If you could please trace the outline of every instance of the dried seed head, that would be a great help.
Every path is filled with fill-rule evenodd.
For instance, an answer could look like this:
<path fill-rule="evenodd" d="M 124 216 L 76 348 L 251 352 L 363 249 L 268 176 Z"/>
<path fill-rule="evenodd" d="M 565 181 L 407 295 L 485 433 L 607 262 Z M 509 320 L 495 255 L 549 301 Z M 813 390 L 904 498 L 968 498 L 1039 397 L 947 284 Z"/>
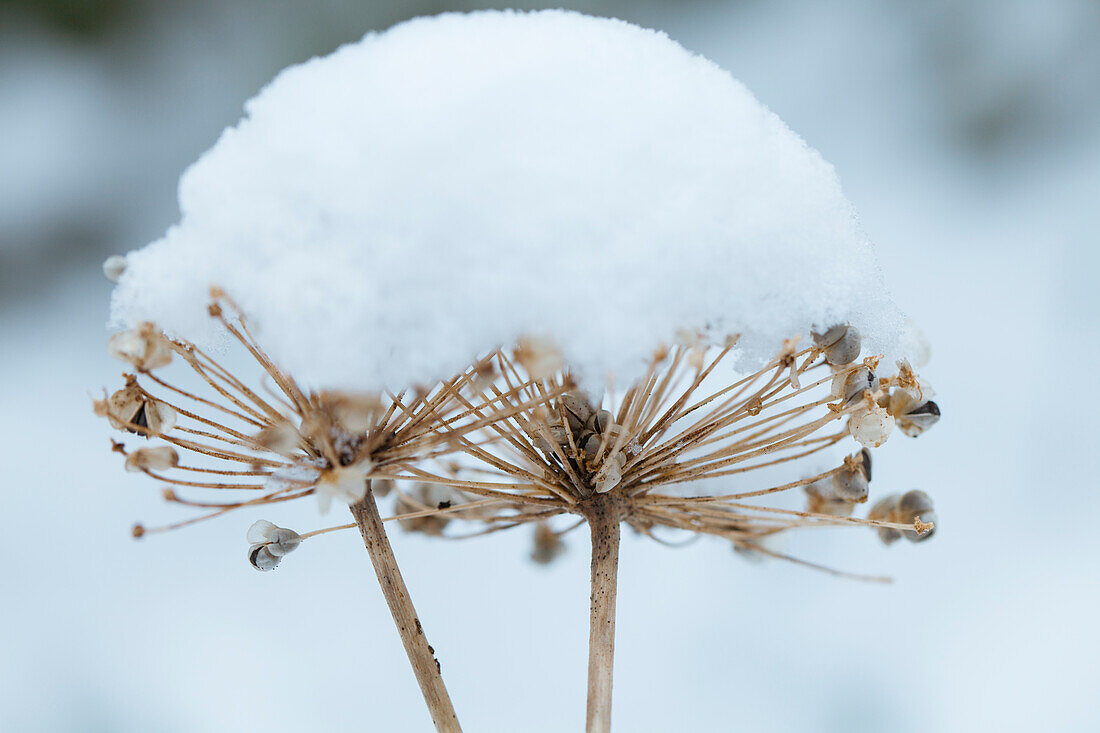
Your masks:
<path fill-rule="evenodd" d="M 864 400 L 855 407 L 850 415 L 848 425 L 850 434 L 862 445 L 866 447 L 878 447 L 885 443 L 893 429 L 895 420 L 889 413 L 866 395 Z"/>
<path fill-rule="evenodd" d="M 549 564 L 559 556 L 565 549 L 564 543 L 559 534 L 555 532 L 544 522 L 538 522 L 535 526 L 531 559 L 536 563 L 542 565 Z"/>
<path fill-rule="evenodd" d="M 117 283 L 121 277 L 127 266 L 127 260 L 125 256 L 117 255 L 112 255 L 103 262 L 102 269 L 105 276 L 111 282 Z"/>
<path fill-rule="evenodd" d="M 323 470 L 315 488 L 321 513 L 327 513 L 333 499 L 351 506 L 365 497 L 367 475 L 372 470 L 373 466 L 369 460 L 348 466 L 341 466 L 331 467 Z"/>
<path fill-rule="evenodd" d="M 173 352 L 168 341 L 152 322 L 142 322 L 134 328 L 114 334 L 108 339 L 108 351 L 111 356 L 126 362 L 143 372 L 168 365 L 171 361 Z"/>
<path fill-rule="evenodd" d="M 126 471 L 136 472 L 149 471 L 161 471 L 176 467 L 179 463 L 179 456 L 176 450 L 170 445 L 150 448 L 140 448 L 130 453 L 125 462 Z"/>
<path fill-rule="evenodd" d="M 858 357 L 861 347 L 861 337 L 859 332 L 855 327 L 845 324 L 830 327 L 823 333 L 813 332 L 812 334 L 816 347 L 822 350 L 828 363 L 835 366 L 845 365 L 852 362 Z"/>
<path fill-rule="evenodd" d="M 170 430 L 176 423 L 176 411 L 166 404 L 150 398 L 136 384 L 131 384 L 115 392 L 105 401 L 96 401 L 94 408 L 95 414 L 107 417 L 112 427 L 148 437 L 162 435 Z"/>

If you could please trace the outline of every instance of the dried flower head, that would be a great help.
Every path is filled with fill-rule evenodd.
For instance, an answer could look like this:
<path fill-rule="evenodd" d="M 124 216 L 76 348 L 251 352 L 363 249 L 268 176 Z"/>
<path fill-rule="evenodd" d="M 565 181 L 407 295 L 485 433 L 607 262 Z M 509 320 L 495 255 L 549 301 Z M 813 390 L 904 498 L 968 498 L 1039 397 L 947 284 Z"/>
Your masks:
<path fill-rule="evenodd" d="M 479 415 L 493 416 L 483 431 L 454 437 L 463 457 L 436 468 L 431 461 L 405 466 L 394 478 L 417 482 L 418 501 L 402 501 L 401 511 L 426 510 L 438 501 L 423 494 L 429 486 L 445 487 L 455 498 L 446 502 L 446 522 L 430 525 L 420 513 L 408 527 L 441 535 L 460 519 L 488 525 L 484 532 L 533 523 L 546 544 L 546 519 L 569 513 L 590 521 L 597 507 L 610 507 L 617 518 L 640 533 L 657 539 L 661 528 L 718 536 L 758 553 L 803 562 L 767 547 L 765 539 L 791 529 L 837 525 L 861 525 L 916 536 L 915 518 L 851 517 L 853 507 L 869 499 L 872 457 L 866 447 L 848 456 L 838 466 L 811 476 L 729 492 L 700 492 L 700 481 L 744 481 L 756 473 L 771 475 L 786 465 L 792 468 L 852 438 L 865 446 L 882 446 L 896 419 L 883 406 L 900 377 L 880 381 L 876 375 L 877 357 L 857 362 L 859 339 L 854 327 L 830 328 L 809 347 L 798 349 L 796 339 L 789 340 L 770 363 L 752 374 L 730 376 L 728 364 L 736 339 L 717 349 L 695 340 L 658 352 L 644 378 L 624 391 L 618 400 L 597 400 L 577 388 L 566 370 L 547 374 L 543 360 L 532 361 L 530 345 L 493 354 L 499 378 L 489 386 L 469 381 L 461 399 Z M 807 511 L 756 503 L 803 487 L 811 504 Z M 537 363 L 537 376 L 527 370 L 530 363 Z M 535 558 L 546 559 L 548 553 L 536 550 Z"/>
<path fill-rule="evenodd" d="M 423 457 L 439 457 L 454 450 L 456 437 L 485 426 L 456 395 L 485 374 L 477 368 L 411 396 L 403 394 L 383 398 L 378 395 L 331 391 L 307 393 L 269 358 L 250 333 L 247 323 L 224 294 L 217 291 L 209 312 L 260 367 L 265 383 L 253 388 L 204 351 L 182 339 L 169 339 L 148 322 L 111 337 L 108 351 L 137 368 L 137 374 L 126 374 L 124 388 L 94 403 L 95 414 L 107 418 L 114 428 L 165 444 L 129 449 L 117 442 L 114 450 L 124 456 L 127 470 L 146 473 L 170 487 L 165 496 L 170 502 L 213 510 L 207 514 L 166 527 L 142 530 L 142 534 L 187 524 L 235 509 L 315 496 L 323 512 L 334 501 L 351 505 L 364 497 L 369 479 L 384 479 Z M 177 355 L 201 387 L 184 387 L 160 374 Z M 190 498 L 192 490 L 212 490 L 217 499 Z M 392 484 L 380 483 L 380 493 L 386 493 Z"/>

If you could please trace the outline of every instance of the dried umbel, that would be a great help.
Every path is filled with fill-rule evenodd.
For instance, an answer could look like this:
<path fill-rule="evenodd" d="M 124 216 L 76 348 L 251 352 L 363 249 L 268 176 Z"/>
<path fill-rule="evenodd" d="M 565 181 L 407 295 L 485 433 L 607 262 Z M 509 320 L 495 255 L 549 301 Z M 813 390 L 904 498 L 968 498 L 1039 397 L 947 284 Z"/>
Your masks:
<path fill-rule="evenodd" d="M 175 503 L 213 510 L 207 514 L 178 524 L 187 524 L 234 509 L 315 496 L 323 512 L 334 501 L 350 505 L 364 498 L 369 479 L 384 479 L 407 464 L 428 457 L 438 457 L 453 451 L 456 436 L 485 427 L 456 395 L 474 379 L 474 369 L 422 393 L 383 401 L 379 396 L 327 391 L 307 394 L 268 358 L 240 317 L 224 295 L 219 294 L 209 313 L 244 347 L 264 374 L 267 384 L 254 389 L 199 348 L 183 340 L 167 338 L 148 322 L 110 337 L 109 352 L 138 369 L 137 374 L 126 374 L 124 387 L 94 404 L 96 414 L 107 418 L 113 427 L 149 439 L 160 439 L 165 445 L 130 449 L 118 442 L 114 449 L 125 456 L 127 470 L 144 472 L 172 487 L 166 497 Z M 185 363 L 204 390 L 185 388 L 159 375 L 175 356 Z M 192 499 L 181 491 L 211 490 L 215 496 L 244 498 Z M 142 535 L 176 526 L 143 530 Z"/>

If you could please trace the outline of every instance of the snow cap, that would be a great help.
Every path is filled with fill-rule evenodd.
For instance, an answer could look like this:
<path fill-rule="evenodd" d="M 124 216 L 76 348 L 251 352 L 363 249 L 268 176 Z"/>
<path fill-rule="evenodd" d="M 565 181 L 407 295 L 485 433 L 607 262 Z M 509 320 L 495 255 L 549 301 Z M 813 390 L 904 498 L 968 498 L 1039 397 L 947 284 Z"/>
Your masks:
<path fill-rule="evenodd" d="M 242 307 L 264 346 L 283 367 L 308 386 L 393 389 L 455 374 L 484 352 L 525 335 L 553 340 L 584 379 L 600 384 L 610 371 L 622 385 L 641 375 L 655 347 L 685 330 L 702 330 L 716 342 L 741 332 L 742 362 L 760 362 L 777 352 L 782 339 L 848 321 L 863 333 L 867 352 L 893 351 L 903 322 L 832 168 L 728 73 L 659 32 L 567 11 L 482 12 L 415 19 L 281 72 L 246 108 L 246 116 L 184 173 L 178 189 L 182 219 L 162 239 L 129 254 L 112 299 L 112 325 L 123 327 L 147 321 L 204 346 L 216 339 L 215 323 L 205 314 L 211 285 L 219 285 Z"/>

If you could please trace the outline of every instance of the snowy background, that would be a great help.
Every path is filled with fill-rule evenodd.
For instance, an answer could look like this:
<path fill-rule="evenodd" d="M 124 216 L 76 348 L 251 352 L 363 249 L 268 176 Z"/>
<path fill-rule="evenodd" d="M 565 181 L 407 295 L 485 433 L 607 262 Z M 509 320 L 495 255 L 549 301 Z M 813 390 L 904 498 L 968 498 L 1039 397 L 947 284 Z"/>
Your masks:
<path fill-rule="evenodd" d="M 717 541 L 674 550 L 628 536 L 623 547 L 614 711 L 617 730 L 879 731 L 1094 730 L 1100 725 L 1096 662 L 1100 649 L 1098 554 L 1092 517 L 1100 510 L 1090 368 L 1096 361 L 1097 190 L 1100 185 L 1100 6 L 1087 0 L 757 2 L 573 3 L 571 7 L 657 27 L 730 70 L 834 165 L 875 242 L 897 301 L 923 326 L 935 349 L 927 374 L 939 393 L 945 419 L 919 440 L 892 439 L 876 464 L 876 493 L 922 487 L 934 495 L 942 526 L 931 543 L 882 548 L 870 534 L 844 530 L 795 538 L 790 549 L 848 569 L 891 572 L 898 580 L 888 588 L 847 582 L 777 563 L 747 564 Z M 428 730 L 427 718 L 365 555 L 352 533 L 317 539 L 272 574 L 255 573 L 245 561 L 245 514 L 135 544 L 129 524 L 179 518 L 148 481 L 126 475 L 107 449 L 109 429 L 91 415 L 89 394 L 118 377 L 103 347 L 108 287 L 98 268 L 104 256 L 145 244 L 176 219 L 175 180 L 277 69 L 407 17 L 474 4 L 252 1 L 174 3 L 6 0 L 0 7 L 0 439 L 9 448 L 0 491 L 0 729 L 9 731 L 156 731 Z M 530 538 L 522 531 L 453 545 L 395 533 L 394 544 L 464 725 L 468 731 L 578 731 L 583 721 L 587 617 L 587 550 L 580 534 L 557 565 L 539 569 L 526 560 Z M 303 530 L 318 525 L 310 505 L 265 517 Z"/>

